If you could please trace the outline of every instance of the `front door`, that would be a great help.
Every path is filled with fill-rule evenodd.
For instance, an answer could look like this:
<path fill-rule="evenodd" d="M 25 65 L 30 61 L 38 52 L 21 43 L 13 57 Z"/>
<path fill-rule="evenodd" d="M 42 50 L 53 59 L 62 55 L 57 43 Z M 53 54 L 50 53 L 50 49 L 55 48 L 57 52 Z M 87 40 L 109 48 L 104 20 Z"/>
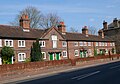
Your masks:
<path fill-rule="evenodd" d="M 84 52 L 80 51 L 80 57 L 83 58 L 83 53 Z"/>
<path fill-rule="evenodd" d="M 49 56 L 50 56 L 50 60 L 54 60 L 53 57 L 53 53 L 50 53 Z"/>
<path fill-rule="evenodd" d="M 60 56 L 59 53 L 56 53 L 56 60 L 60 60 Z"/>
<path fill-rule="evenodd" d="M 82 52 L 84 53 L 84 57 L 86 57 L 86 51 Z"/>

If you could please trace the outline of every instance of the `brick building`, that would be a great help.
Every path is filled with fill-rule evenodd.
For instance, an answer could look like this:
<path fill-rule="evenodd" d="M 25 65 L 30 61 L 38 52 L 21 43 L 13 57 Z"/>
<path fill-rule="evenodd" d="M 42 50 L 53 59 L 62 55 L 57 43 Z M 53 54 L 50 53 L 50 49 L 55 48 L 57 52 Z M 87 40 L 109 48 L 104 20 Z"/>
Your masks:
<path fill-rule="evenodd" d="M 20 26 L 14 26 L 0 25 L 0 49 L 4 46 L 9 46 L 12 48 L 14 48 L 14 51 L 15 55 L 11 58 L 13 63 L 13 57 L 15 63 L 19 62 L 23 62 L 26 60 L 24 59 L 30 58 L 31 47 L 33 43 L 34 42 L 35 42 L 38 37 L 41 44 L 41 50 L 44 57 L 42 58 L 45 60 L 53 60 L 68 59 L 81 58 L 85 57 L 94 56 L 94 52 L 96 49 L 96 53 L 99 54 L 108 54 L 108 51 L 110 51 L 114 48 L 115 50 L 115 46 L 114 41 L 109 38 L 104 36 L 103 31 L 98 31 L 99 35 L 89 35 L 88 33 L 88 29 L 85 25 L 82 30 L 82 33 L 74 33 L 66 32 L 66 28 L 64 22 L 60 22 L 60 23 L 57 28 L 51 27 L 53 28 L 45 29 L 46 30 L 38 29 L 34 29 L 30 28 L 30 21 L 27 15 L 23 15 L 20 20 Z"/>
<path fill-rule="evenodd" d="M 116 18 L 109 24 L 108 25 L 106 21 L 103 22 L 103 26 L 102 30 L 103 30 L 105 36 L 109 37 L 114 40 L 115 40 L 116 48 L 116 52 L 119 53 L 120 53 L 120 20 L 119 20 Z"/>

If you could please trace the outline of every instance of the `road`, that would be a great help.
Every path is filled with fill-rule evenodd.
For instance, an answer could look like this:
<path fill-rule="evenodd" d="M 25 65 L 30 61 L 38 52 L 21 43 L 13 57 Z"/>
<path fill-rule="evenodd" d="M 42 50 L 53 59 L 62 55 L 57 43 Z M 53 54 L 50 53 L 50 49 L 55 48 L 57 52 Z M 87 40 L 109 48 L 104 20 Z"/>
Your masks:
<path fill-rule="evenodd" d="M 41 77 L 36 78 L 32 80 L 22 81 L 20 81 L 15 83 L 22 84 L 120 84 L 120 62 L 113 62 L 115 63 L 111 63 L 97 66 L 93 67 L 86 68 L 82 69 L 78 69 L 73 71 L 63 72 L 64 73 L 55 74 L 51 76 L 41 78 Z"/>

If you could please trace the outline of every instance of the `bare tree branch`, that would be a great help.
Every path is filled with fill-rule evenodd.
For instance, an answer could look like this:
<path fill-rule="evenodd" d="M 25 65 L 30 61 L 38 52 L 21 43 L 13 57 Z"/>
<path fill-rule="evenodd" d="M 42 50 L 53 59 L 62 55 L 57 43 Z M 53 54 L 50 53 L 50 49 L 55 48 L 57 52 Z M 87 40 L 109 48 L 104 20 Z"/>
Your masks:
<path fill-rule="evenodd" d="M 78 30 L 72 27 L 70 28 L 70 32 L 80 32 Z"/>
<path fill-rule="evenodd" d="M 21 11 L 20 12 L 16 17 L 14 21 L 9 23 L 14 26 L 19 26 L 19 20 L 22 15 L 23 14 L 27 14 L 30 20 L 30 27 L 33 28 L 49 28 L 55 26 L 56 27 L 58 23 L 59 21 L 60 23 L 60 17 L 55 13 L 51 13 L 45 14 L 47 15 L 41 14 L 43 13 L 36 8 L 31 6 L 27 7 Z"/>
<path fill-rule="evenodd" d="M 97 33 L 97 29 L 96 28 L 92 26 L 88 26 L 88 30 L 89 34 L 96 35 Z"/>
<path fill-rule="evenodd" d="M 49 28 L 54 26 L 55 28 L 57 26 L 61 19 L 60 18 L 56 13 L 48 13 L 48 14 L 43 16 L 42 20 L 40 22 L 40 26 L 44 28 Z"/>

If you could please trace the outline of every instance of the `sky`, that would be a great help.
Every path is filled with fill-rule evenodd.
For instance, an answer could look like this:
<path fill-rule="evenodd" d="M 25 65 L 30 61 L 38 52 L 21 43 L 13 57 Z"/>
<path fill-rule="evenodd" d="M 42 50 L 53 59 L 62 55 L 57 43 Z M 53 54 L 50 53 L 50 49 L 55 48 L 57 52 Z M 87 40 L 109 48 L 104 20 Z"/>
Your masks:
<path fill-rule="evenodd" d="M 114 18 L 120 18 L 120 10 L 119 12 L 120 6 L 120 0 L 0 0 L 0 24 L 10 25 L 8 24 L 13 21 L 15 18 L 18 13 L 19 15 L 19 11 L 20 11 L 29 6 L 31 6 L 35 7 L 43 13 L 46 14 L 51 12 L 53 13 L 57 13 L 57 15 L 61 17 L 61 18 L 64 22 L 66 26 L 68 32 L 72 26 L 73 27 L 81 32 L 82 27 L 85 26 L 91 26 L 97 29 L 97 30 L 102 28 L 103 19 L 104 20 L 108 22 L 108 23 L 112 22 Z"/>

